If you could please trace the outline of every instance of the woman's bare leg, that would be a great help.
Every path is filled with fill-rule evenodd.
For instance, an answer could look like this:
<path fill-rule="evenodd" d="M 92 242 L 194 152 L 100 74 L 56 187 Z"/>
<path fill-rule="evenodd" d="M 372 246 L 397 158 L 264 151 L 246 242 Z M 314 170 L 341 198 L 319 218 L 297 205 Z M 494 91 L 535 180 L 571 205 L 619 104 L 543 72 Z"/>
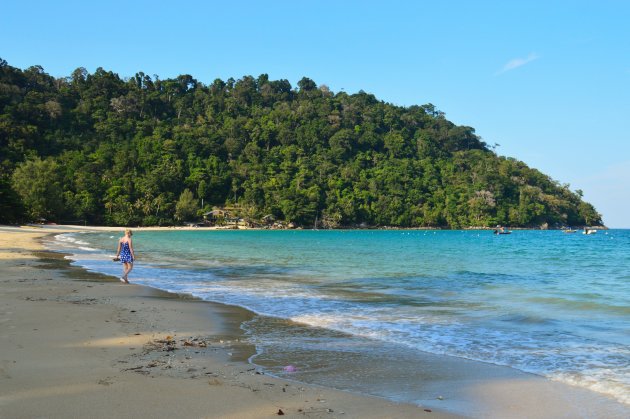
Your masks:
<path fill-rule="evenodd" d="M 132 270 L 133 266 L 133 264 L 131 263 L 123 263 L 123 274 L 122 279 L 126 282 L 124 283 L 129 283 L 128 280 L 128 275 L 131 270 Z"/>
<path fill-rule="evenodd" d="M 132 271 L 133 267 L 133 262 L 129 262 L 131 263 L 128 263 L 128 268 L 127 272 L 125 276 L 125 279 L 127 279 L 127 275 Z"/>

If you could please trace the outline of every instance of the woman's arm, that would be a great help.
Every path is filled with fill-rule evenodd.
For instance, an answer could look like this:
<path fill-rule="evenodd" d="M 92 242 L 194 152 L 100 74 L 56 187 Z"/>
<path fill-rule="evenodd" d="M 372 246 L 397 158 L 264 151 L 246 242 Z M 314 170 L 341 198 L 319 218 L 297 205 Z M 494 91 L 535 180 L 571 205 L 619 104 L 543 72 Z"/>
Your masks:
<path fill-rule="evenodd" d="M 120 253 L 121 249 L 121 241 L 119 240 L 117 249 L 116 253 L 116 257 L 118 257 Z"/>
<path fill-rule="evenodd" d="M 129 246 L 131 255 L 134 260 L 135 260 L 135 256 L 131 238 L 129 238 L 128 241 Z"/>

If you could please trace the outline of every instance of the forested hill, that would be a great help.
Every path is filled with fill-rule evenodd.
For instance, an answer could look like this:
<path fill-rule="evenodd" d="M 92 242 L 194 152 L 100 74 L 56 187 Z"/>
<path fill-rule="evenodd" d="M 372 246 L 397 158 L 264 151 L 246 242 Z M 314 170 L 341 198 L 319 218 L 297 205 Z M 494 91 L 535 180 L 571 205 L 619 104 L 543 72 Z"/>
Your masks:
<path fill-rule="evenodd" d="M 200 218 L 200 214 L 215 207 L 230 206 L 242 217 L 256 220 L 268 215 L 306 227 L 396 226 L 401 227 L 459 227 L 504 225 L 525 227 L 602 224 L 600 215 L 575 192 L 517 160 L 498 156 L 476 135 L 473 128 L 455 125 L 431 105 L 403 107 L 386 103 L 367 93 L 337 93 L 304 77 L 295 88 L 286 80 L 269 80 L 267 75 L 215 81 L 207 86 L 189 75 L 164 80 L 139 73 L 127 79 L 100 68 L 91 74 L 81 67 L 65 78 L 53 78 L 37 65 L 22 71 L 0 59 L 0 222 L 42 218 L 54 221 L 114 225 L 169 225 Z"/>

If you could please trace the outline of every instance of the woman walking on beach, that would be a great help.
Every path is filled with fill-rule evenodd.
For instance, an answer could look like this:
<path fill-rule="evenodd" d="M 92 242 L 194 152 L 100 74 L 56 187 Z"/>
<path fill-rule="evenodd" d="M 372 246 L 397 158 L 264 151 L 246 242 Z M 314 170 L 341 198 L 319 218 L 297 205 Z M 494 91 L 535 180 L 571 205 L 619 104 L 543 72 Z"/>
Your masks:
<path fill-rule="evenodd" d="M 120 280 L 128 284 L 128 275 L 133 268 L 133 263 L 135 258 L 131 236 L 132 236 L 132 231 L 129 229 L 125 229 L 124 236 L 119 240 L 116 258 L 118 257 L 123 265 L 123 274 Z"/>

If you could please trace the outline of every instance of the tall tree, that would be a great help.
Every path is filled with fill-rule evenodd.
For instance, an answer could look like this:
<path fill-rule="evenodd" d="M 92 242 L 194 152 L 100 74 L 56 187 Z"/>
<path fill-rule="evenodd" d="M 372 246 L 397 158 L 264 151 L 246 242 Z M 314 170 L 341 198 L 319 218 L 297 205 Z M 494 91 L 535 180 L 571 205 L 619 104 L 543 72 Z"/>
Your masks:
<path fill-rule="evenodd" d="M 194 220 L 197 216 L 197 212 L 199 208 L 197 201 L 194 197 L 192 192 L 188 189 L 185 189 L 181 194 L 177 203 L 175 213 L 175 218 L 180 221 L 189 221 Z"/>
<path fill-rule="evenodd" d="M 54 159 L 50 158 L 43 160 L 37 157 L 20 164 L 13 173 L 12 180 L 14 189 L 20 196 L 28 210 L 29 216 L 34 219 L 59 220 L 63 212 L 63 188 L 61 182 L 61 176 L 60 167 Z"/>

